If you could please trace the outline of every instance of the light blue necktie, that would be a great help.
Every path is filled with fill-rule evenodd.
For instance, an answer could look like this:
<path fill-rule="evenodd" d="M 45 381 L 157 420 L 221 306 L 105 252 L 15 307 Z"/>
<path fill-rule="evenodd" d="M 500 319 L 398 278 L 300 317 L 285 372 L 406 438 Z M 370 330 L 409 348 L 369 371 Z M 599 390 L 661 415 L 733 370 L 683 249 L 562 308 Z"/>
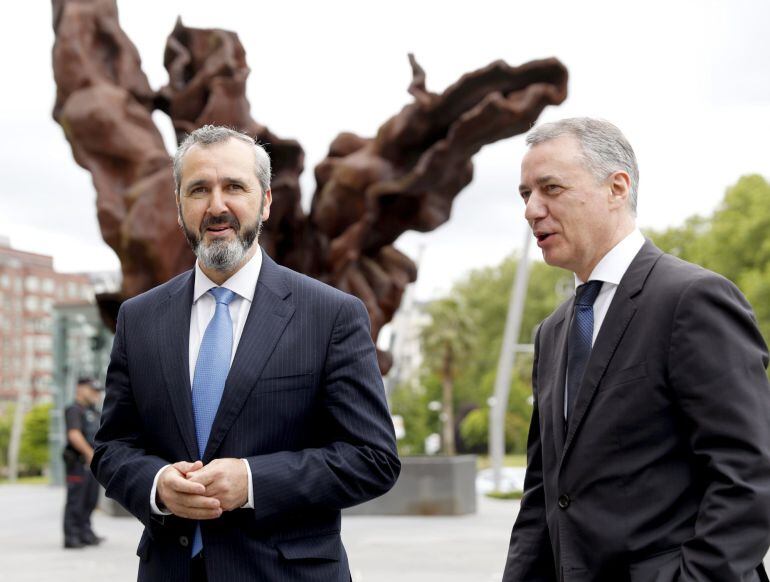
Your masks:
<path fill-rule="evenodd" d="M 237 295 L 232 291 L 222 287 L 215 287 L 209 290 L 216 301 L 215 312 L 205 331 L 197 358 L 192 387 L 192 401 L 199 456 L 202 460 L 209 437 L 212 425 L 216 415 L 229 371 L 233 344 L 233 326 L 228 305 Z M 203 548 L 200 526 L 197 523 L 192 546 L 192 556 L 196 556 Z"/>

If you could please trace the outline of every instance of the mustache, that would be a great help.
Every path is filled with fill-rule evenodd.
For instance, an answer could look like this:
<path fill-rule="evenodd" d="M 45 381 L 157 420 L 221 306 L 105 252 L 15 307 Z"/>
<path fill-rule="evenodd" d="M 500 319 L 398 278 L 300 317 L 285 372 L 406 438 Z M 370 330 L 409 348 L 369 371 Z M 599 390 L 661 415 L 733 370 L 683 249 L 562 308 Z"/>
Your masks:
<path fill-rule="evenodd" d="M 234 231 L 239 232 L 240 230 L 240 222 L 235 216 L 229 213 L 228 213 L 217 216 L 209 216 L 204 219 L 200 227 L 201 234 L 208 228 L 212 226 L 230 226 Z"/>

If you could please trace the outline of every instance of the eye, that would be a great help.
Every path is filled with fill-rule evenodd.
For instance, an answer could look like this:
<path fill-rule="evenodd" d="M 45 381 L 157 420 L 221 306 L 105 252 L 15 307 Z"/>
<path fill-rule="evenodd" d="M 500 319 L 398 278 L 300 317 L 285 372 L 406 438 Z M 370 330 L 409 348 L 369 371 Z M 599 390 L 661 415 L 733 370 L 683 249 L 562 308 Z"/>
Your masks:
<path fill-rule="evenodd" d="M 561 191 L 562 187 L 556 184 L 546 184 L 543 189 L 546 193 L 551 194 L 555 194 Z"/>
<path fill-rule="evenodd" d="M 228 185 L 228 188 L 231 190 L 242 190 L 244 189 L 242 185 L 237 183 L 232 183 Z"/>
<path fill-rule="evenodd" d="M 195 195 L 200 195 L 205 194 L 207 190 L 206 187 L 202 186 L 196 186 L 194 187 L 188 191 L 188 195 L 194 196 Z"/>
<path fill-rule="evenodd" d="M 531 195 L 531 191 L 520 191 L 520 195 L 522 199 L 525 203 L 527 202 Z"/>

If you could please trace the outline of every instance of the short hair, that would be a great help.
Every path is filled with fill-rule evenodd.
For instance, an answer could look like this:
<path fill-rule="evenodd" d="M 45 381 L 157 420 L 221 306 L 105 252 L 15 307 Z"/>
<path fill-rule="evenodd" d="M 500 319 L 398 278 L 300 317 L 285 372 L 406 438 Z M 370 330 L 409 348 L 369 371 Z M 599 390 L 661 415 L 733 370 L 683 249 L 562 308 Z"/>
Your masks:
<path fill-rule="evenodd" d="M 636 214 L 638 194 L 639 172 L 636 156 L 629 142 L 616 126 L 605 120 L 583 117 L 565 119 L 540 125 L 533 129 L 526 137 L 526 145 L 533 146 L 566 135 L 574 137 L 578 142 L 582 151 L 584 163 L 598 181 L 603 180 L 615 171 L 625 171 L 630 177 L 631 182 L 629 204 L 632 214 Z"/>
<path fill-rule="evenodd" d="M 200 145 L 204 147 L 223 143 L 231 139 L 236 139 L 253 147 L 255 156 L 255 173 L 263 194 L 270 188 L 271 172 L 271 160 L 264 147 L 258 143 L 249 135 L 224 126 L 209 125 L 200 127 L 186 136 L 179 146 L 174 156 L 173 163 L 173 170 L 176 196 L 179 196 L 181 184 L 181 171 L 183 158 L 194 145 Z"/>

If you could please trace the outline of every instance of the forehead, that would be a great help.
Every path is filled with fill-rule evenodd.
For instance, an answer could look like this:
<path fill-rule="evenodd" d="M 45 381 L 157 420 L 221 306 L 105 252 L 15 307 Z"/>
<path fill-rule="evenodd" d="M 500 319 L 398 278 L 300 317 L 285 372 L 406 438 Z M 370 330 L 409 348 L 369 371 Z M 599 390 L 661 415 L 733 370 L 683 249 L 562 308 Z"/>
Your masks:
<path fill-rule="evenodd" d="M 589 171 L 584 166 L 581 149 L 578 140 L 570 135 L 565 135 L 531 146 L 522 160 L 521 173 L 523 182 L 534 180 L 545 174 L 570 175 Z"/>
<path fill-rule="evenodd" d="M 225 174 L 229 177 L 238 177 L 242 179 L 249 179 L 254 176 L 255 160 L 255 155 L 253 147 L 237 139 L 230 139 L 221 143 L 209 145 L 194 144 L 184 155 L 181 166 L 181 176 L 182 182 L 203 177 L 214 178 L 209 174 Z"/>

